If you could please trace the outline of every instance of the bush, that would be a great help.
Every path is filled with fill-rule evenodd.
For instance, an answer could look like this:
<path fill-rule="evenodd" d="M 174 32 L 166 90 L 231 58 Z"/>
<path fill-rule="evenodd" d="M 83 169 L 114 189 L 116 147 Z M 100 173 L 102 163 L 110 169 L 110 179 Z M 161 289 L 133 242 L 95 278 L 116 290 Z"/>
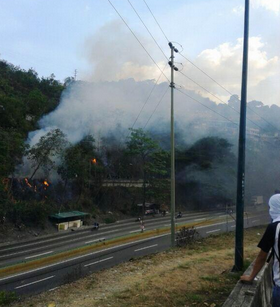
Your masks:
<path fill-rule="evenodd" d="M 116 219 L 113 217 L 109 217 L 105 218 L 104 222 L 107 224 L 114 223 L 116 222 Z"/>
<path fill-rule="evenodd" d="M 48 216 L 52 210 L 51 211 L 51 207 L 47 204 L 42 202 L 31 202 L 22 201 L 15 203 L 11 204 L 11 206 L 7 214 L 8 219 L 12 222 L 16 224 L 20 224 L 22 223 L 28 225 L 40 226 L 43 227 L 46 221 Z"/>
<path fill-rule="evenodd" d="M 0 306 L 8 306 L 8 305 L 16 300 L 16 294 L 13 292 L 0 291 Z"/>

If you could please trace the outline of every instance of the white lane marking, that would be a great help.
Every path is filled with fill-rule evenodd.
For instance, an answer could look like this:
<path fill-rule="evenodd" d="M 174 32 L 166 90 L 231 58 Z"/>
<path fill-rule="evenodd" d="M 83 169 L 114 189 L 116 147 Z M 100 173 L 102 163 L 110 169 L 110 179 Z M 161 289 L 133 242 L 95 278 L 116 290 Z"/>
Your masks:
<path fill-rule="evenodd" d="M 37 250 L 43 249 L 47 247 L 53 247 L 61 244 L 59 241 L 58 243 L 50 245 L 40 247 L 28 250 L 17 252 L 11 254 L 5 255 L 0 256 L 0 258 L 4 258 L 10 256 L 21 254 Z M 81 239 L 82 238 L 77 238 L 75 239 L 62 242 L 64 243 L 68 243 L 68 242 L 72 243 L 76 241 L 80 241 Z M 90 235 L 84 237 L 86 238 L 91 237 L 95 237 L 99 235 L 100 234 L 93 234 L 95 235 Z M 115 232 L 115 230 L 110 231 L 104 232 L 101 234 L 106 234 Z"/>
<path fill-rule="evenodd" d="M 37 257 L 48 254 L 53 253 L 53 251 L 48 251 L 50 252 L 47 252 L 35 255 L 31 256 L 25 257 L 25 259 L 28 259 Z"/>
<path fill-rule="evenodd" d="M 56 287 L 48 290 L 50 292 L 55 290 L 59 288 L 60 287 Z"/>
<path fill-rule="evenodd" d="M 212 230 L 205 233 L 211 233 L 216 232 L 221 230 L 219 229 L 214 229 L 216 230 Z"/>
<path fill-rule="evenodd" d="M 94 263 L 87 264 L 83 266 L 85 267 L 89 266 L 102 262 L 109 260 L 114 258 L 112 257 L 108 257 L 108 258 L 93 262 Z"/>
<path fill-rule="evenodd" d="M 158 246 L 158 244 L 154 244 L 154 245 L 149 246 L 134 250 L 134 252 L 140 251 L 143 250 L 157 246 Z"/>
<path fill-rule="evenodd" d="M 76 257 L 69 259 L 65 260 L 52 264 L 39 268 L 28 271 L 13 275 L 2 278 L 0 280 L 1 281 L 28 274 L 34 272 L 42 270 L 48 268 L 52 267 L 65 263 L 75 260 L 83 258 L 89 256 L 115 249 L 125 246 L 131 245 L 133 244 L 151 240 L 158 238 L 160 238 L 166 236 L 170 236 L 170 233 L 166 233 L 168 234 L 165 234 L 148 238 L 135 241 L 126 243 L 116 246 L 111 247 L 106 249 L 104 249 L 87 254 Z"/>
<path fill-rule="evenodd" d="M 104 238 L 101 238 L 89 241 L 85 242 L 85 244 L 96 242 L 100 241 L 105 240 L 105 236 Z"/>
<path fill-rule="evenodd" d="M 211 224 L 203 226 L 195 227 L 197 229 L 206 228 L 212 226 L 226 224 L 225 222 L 223 222 L 219 223 Z"/>
<path fill-rule="evenodd" d="M 252 221 L 252 223 L 260 221 L 259 219 Z"/>
<path fill-rule="evenodd" d="M 130 233 L 134 233 L 142 231 L 140 230 L 135 230 L 133 231 L 128 232 Z"/>
<path fill-rule="evenodd" d="M 41 282 L 42 282 L 44 281 L 55 277 L 55 275 L 39 280 L 26 284 L 16 287 L 13 289 L 17 289 L 25 287 L 31 285 Z"/>
<path fill-rule="evenodd" d="M 237 227 L 236 226 L 236 225 L 232 225 L 231 228 Z"/>
<path fill-rule="evenodd" d="M 195 221 L 199 221 L 207 219 L 205 218 L 200 218 L 198 219 L 193 220 Z"/>

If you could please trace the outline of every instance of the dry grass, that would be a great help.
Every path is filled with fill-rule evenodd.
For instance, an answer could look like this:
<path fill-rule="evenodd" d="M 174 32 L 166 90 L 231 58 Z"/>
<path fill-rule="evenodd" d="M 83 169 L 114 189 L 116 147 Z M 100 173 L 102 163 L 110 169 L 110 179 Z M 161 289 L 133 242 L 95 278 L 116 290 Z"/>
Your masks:
<path fill-rule="evenodd" d="M 152 307 L 207 306 L 221 306 L 238 279 L 238 275 L 230 273 L 233 263 L 234 234 L 232 233 L 209 238 L 202 240 L 191 248 L 170 250 L 166 252 L 137 259 L 91 275 L 86 278 L 64 286 L 52 292 L 45 293 L 14 303 L 12 307 L 46 307 L 50 306 L 61 307 L 103 307 L 107 306 L 122 307 L 141 307 L 148 306 Z M 248 265 L 258 253 L 256 246 L 260 238 L 259 233 L 263 233 L 264 228 L 256 228 L 245 231 L 245 253 Z"/>

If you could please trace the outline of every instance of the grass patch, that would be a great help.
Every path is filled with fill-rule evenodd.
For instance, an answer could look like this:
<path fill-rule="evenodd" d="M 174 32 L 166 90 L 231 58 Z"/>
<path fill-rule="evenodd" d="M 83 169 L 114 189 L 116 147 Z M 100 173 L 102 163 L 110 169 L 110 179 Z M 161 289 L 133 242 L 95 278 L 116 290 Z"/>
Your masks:
<path fill-rule="evenodd" d="M 0 306 L 8 306 L 12 303 L 17 299 L 16 294 L 13 292 L 0 291 Z"/>

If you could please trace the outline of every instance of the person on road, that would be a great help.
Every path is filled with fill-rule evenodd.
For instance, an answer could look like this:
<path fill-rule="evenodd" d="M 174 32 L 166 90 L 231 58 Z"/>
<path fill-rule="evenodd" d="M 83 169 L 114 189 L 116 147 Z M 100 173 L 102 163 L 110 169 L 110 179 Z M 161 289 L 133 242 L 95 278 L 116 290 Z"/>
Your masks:
<path fill-rule="evenodd" d="M 240 280 L 244 282 L 252 282 L 264 265 L 266 261 L 269 251 L 272 250 L 273 262 L 273 278 L 274 284 L 272 298 L 273 303 L 272 306 L 275 307 L 280 307 L 280 261 L 279 257 L 280 245 L 280 241 L 279 237 L 280 233 L 280 194 L 275 194 L 270 198 L 269 203 L 269 213 L 271 217 L 272 221 L 268 226 L 258 246 L 261 249 L 257 257 L 250 275 L 245 275 L 241 276 Z"/>
<path fill-rule="evenodd" d="M 143 233 L 145 229 L 144 222 L 142 219 L 140 223 L 141 232 Z"/>

